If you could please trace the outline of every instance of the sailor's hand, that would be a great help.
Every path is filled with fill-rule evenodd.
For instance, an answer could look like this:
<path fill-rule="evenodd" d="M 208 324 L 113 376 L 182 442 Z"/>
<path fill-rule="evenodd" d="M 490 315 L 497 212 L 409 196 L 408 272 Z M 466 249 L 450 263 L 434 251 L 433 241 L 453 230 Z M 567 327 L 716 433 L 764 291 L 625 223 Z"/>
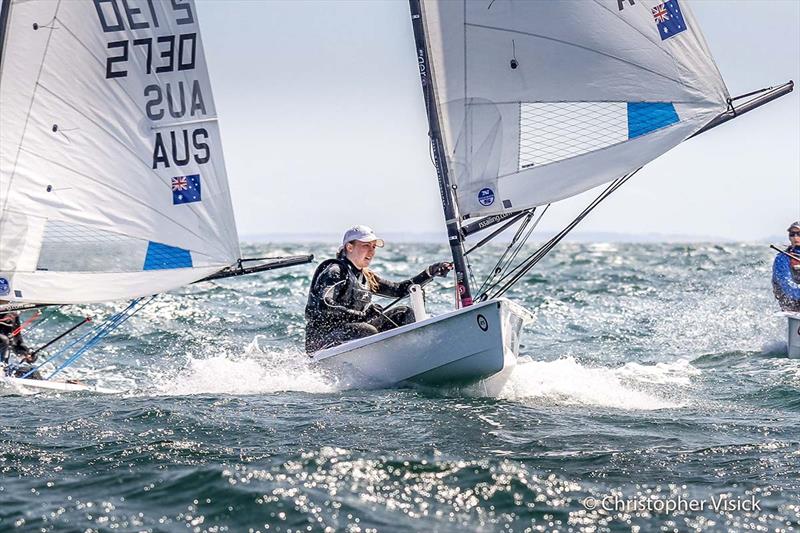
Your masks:
<path fill-rule="evenodd" d="M 454 265 L 450 262 L 439 262 L 431 265 L 426 269 L 429 275 L 433 277 L 438 276 L 442 277 L 447 276 L 449 272 L 453 269 Z"/>
<path fill-rule="evenodd" d="M 378 317 L 382 316 L 382 307 L 377 304 L 371 304 L 365 309 L 366 321 L 369 321 Z"/>
<path fill-rule="evenodd" d="M 38 358 L 38 355 L 30 351 L 27 351 L 23 356 L 22 358 L 24 362 L 29 363 L 35 363 Z"/>

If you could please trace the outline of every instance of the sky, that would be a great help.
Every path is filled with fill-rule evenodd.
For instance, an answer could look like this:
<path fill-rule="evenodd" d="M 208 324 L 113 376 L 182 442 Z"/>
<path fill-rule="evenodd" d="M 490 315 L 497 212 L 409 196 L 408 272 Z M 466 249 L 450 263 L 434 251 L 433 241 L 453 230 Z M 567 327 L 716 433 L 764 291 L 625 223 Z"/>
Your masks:
<path fill-rule="evenodd" d="M 445 232 L 434 166 L 429 159 L 427 128 L 408 8 L 406 0 L 348 2 L 322 1 L 196 0 L 222 136 L 239 235 L 340 233 L 353 224 L 369 224 L 380 233 L 405 234 Z M 800 99 L 797 91 L 681 145 L 649 164 L 580 224 L 579 231 L 717 237 L 732 240 L 759 241 L 782 235 L 790 222 L 800 218 Z M 800 0 L 695 0 L 691 5 L 732 96 L 800 78 Z M 544 233 L 562 228 L 599 192 L 594 190 L 554 205 L 541 224 Z"/>

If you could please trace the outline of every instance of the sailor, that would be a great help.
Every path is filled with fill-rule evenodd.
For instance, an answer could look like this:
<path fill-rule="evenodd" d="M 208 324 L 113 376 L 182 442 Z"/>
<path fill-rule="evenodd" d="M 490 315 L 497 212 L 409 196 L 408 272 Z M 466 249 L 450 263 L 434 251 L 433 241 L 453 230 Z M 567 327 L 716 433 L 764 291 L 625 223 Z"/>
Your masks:
<path fill-rule="evenodd" d="M 367 226 L 357 225 L 347 230 L 336 258 L 323 261 L 313 274 L 305 315 L 307 321 L 306 334 L 306 351 L 310 354 L 324 348 L 335 346 L 347 341 L 368 336 L 414 322 L 415 318 L 412 309 L 406 306 L 398 306 L 384 312 L 382 307 L 371 302 L 372 294 L 397 298 L 407 295 L 412 284 L 422 285 L 432 280 L 434 276 L 446 276 L 453 267 L 452 263 L 444 262 L 435 263 L 413 278 L 400 282 L 394 282 L 382 279 L 368 269 L 377 248 L 384 246 L 384 241 L 376 236 L 373 230 Z"/>
<path fill-rule="evenodd" d="M 18 312 L 9 312 L 0 314 L 0 367 L 6 368 L 13 376 L 20 377 L 30 370 L 30 365 L 37 360 L 37 355 L 33 353 L 24 343 L 21 332 L 21 324 Z M 39 379 L 38 373 L 34 372 L 30 377 L 35 379 Z M 12 360 L 12 354 L 16 357 L 16 361 Z"/>
<path fill-rule="evenodd" d="M 796 221 L 789 226 L 788 231 L 790 246 L 783 252 L 776 255 L 773 265 L 772 282 L 774 295 L 783 311 L 800 312 L 800 221 Z"/>

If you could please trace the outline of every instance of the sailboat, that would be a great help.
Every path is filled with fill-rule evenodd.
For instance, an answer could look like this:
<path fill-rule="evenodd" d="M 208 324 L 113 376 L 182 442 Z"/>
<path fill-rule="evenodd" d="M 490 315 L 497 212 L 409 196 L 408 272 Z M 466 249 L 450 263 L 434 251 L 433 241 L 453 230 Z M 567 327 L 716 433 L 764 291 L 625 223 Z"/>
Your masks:
<path fill-rule="evenodd" d="M 309 262 L 311 255 L 242 260 L 215 107 L 194 0 L 165 2 L 106 0 L 3 0 L 0 15 L 0 302 L 0 313 L 45 306 L 131 300 L 123 310 L 100 322 L 50 359 L 50 373 L 42 380 L 11 378 L 7 367 L 5 380 L 30 387 L 81 390 L 89 387 L 52 379 L 150 301 L 150 296 L 203 280 L 246 274 Z"/>
<path fill-rule="evenodd" d="M 421 308 L 413 324 L 317 352 L 312 358 L 350 387 L 477 385 L 486 395 L 498 393 L 517 361 L 521 328 L 532 319 L 530 312 L 502 297 L 587 214 L 649 162 L 684 141 L 792 91 L 793 82 L 731 98 L 686 0 L 565 0 L 557 2 L 522 2 L 511 0 L 460 1 L 410 0 L 410 10 L 423 95 L 429 123 L 429 135 L 456 276 L 458 303 L 455 310 L 429 319 Z M 516 260 L 528 236 L 549 205 L 603 184 L 607 186 L 569 225 L 533 253 Z M 512 243 L 480 287 L 475 287 L 467 256 L 508 228 L 517 227 Z M 499 225 L 492 233 L 467 250 L 466 237 Z"/>

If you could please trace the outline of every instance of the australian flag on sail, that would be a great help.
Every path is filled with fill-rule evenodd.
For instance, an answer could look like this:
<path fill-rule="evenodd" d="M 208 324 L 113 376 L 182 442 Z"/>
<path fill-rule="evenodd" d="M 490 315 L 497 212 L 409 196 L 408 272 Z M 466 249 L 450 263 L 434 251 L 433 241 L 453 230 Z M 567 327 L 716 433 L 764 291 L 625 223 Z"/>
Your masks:
<path fill-rule="evenodd" d="M 199 174 L 174 177 L 171 180 L 173 200 L 173 205 L 176 205 L 201 201 L 201 183 Z"/>
<path fill-rule="evenodd" d="M 655 6 L 651 10 L 662 41 L 671 37 L 687 29 L 677 0 L 669 0 Z"/>

